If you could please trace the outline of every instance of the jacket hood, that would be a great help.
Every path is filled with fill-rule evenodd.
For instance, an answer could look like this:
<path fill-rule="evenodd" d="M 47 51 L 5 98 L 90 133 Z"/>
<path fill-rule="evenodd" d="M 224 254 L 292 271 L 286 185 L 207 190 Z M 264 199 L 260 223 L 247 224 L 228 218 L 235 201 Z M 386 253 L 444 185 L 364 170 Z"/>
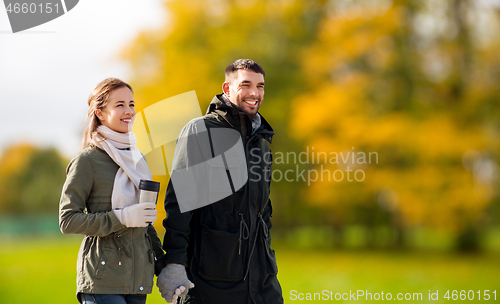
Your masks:
<path fill-rule="evenodd" d="M 222 118 L 234 128 L 238 130 L 242 130 L 242 121 L 241 116 L 245 117 L 244 118 L 244 122 L 246 130 L 252 130 L 251 124 L 252 125 L 250 116 L 248 114 L 241 112 L 237 109 L 233 107 L 229 107 L 222 99 L 222 93 L 215 96 L 212 100 L 207 110 L 206 115 L 210 115 L 217 116 Z M 274 131 L 270 125 L 260 113 L 259 114 L 261 117 L 261 126 L 257 129 L 255 133 L 259 133 L 270 143 L 271 143 Z"/>

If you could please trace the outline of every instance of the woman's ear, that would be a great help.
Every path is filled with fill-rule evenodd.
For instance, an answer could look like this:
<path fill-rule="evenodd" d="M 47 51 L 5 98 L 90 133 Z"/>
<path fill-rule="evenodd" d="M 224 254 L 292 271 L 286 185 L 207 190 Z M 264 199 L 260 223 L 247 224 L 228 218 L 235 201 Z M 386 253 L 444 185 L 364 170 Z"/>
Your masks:
<path fill-rule="evenodd" d="M 96 109 L 95 112 L 94 112 L 97 117 L 101 120 L 105 119 L 104 118 L 104 117 L 101 110 L 100 109 Z"/>

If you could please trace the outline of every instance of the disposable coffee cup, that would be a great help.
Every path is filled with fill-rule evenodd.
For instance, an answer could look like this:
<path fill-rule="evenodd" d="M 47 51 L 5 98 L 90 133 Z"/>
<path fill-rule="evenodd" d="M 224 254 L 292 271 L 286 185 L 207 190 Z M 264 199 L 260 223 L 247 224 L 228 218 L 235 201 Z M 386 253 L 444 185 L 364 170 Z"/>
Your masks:
<path fill-rule="evenodd" d="M 141 203 L 148 202 L 152 202 L 157 203 L 158 194 L 160 189 L 160 183 L 154 181 L 141 179 L 140 182 L 139 186 L 140 194 L 140 198 L 139 202 Z"/>

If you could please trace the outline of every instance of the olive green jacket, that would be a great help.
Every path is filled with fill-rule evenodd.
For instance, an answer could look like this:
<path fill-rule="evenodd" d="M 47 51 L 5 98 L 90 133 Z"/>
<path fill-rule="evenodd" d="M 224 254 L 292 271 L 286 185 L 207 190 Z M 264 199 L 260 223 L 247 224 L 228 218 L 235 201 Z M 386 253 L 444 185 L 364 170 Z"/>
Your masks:
<path fill-rule="evenodd" d="M 59 210 L 59 224 L 61 231 L 65 234 L 81 234 L 85 235 L 78 254 L 77 271 L 77 293 L 108 294 L 148 294 L 152 292 L 153 282 L 155 271 L 155 259 L 158 264 L 156 275 L 160 272 L 163 256 L 163 249 L 153 226 L 137 228 L 128 228 L 120 223 L 111 207 L 111 198 L 115 176 L 119 166 L 101 149 L 93 147 L 82 150 L 69 164 L 67 170 L 67 178 L 63 187 Z"/>

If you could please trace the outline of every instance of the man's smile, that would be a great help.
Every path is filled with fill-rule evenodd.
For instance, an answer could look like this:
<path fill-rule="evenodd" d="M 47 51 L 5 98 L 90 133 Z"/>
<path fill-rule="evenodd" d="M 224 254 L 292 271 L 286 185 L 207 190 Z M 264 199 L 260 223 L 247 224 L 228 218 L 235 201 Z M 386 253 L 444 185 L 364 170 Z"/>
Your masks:
<path fill-rule="evenodd" d="M 259 101 L 258 99 L 246 99 L 243 101 L 247 104 L 251 106 L 255 106 Z"/>

